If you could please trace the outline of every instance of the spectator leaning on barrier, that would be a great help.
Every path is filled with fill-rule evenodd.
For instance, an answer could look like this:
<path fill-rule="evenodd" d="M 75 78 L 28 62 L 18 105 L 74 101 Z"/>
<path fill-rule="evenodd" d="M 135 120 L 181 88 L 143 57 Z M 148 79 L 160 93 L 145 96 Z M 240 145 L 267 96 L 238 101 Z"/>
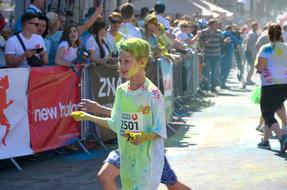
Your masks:
<path fill-rule="evenodd" d="M 127 39 L 132 38 L 143 38 L 141 33 L 140 29 L 133 24 L 134 12 L 134 8 L 132 4 L 130 3 L 125 3 L 120 7 L 120 11 L 123 18 L 123 23 L 119 30 L 120 32 L 124 34 Z"/>
<path fill-rule="evenodd" d="M 45 0 L 31 0 L 31 4 L 28 7 L 25 12 L 27 13 L 28 12 L 36 14 L 41 13 L 44 8 L 45 4 Z M 22 26 L 21 19 L 19 19 L 18 21 L 17 19 L 16 25 L 14 29 L 14 33 L 18 33 L 22 31 Z"/>
<path fill-rule="evenodd" d="M 47 64 L 48 64 L 48 56 L 46 52 L 44 40 L 41 36 L 37 34 L 39 22 L 38 15 L 33 13 L 25 13 L 22 17 L 22 21 L 23 29 L 19 36 L 22 40 L 27 50 L 25 52 L 19 40 L 16 35 L 9 38 L 6 44 L 5 51 L 5 58 L 7 66 L 8 67 L 29 67 L 29 65 L 26 59 L 31 57 L 35 55 L 42 60 L 42 63 Z M 44 48 L 42 49 L 39 48 Z"/>
<path fill-rule="evenodd" d="M 98 64 L 105 64 L 111 61 L 113 61 L 113 58 L 110 57 L 111 53 L 109 48 L 106 42 L 105 43 L 106 31 L 106 23 L 102 20 L 97 20 L 93 25 L 90 31 L 91 31 L 92 35 L 87 41 L 86 44 L 86 48 L 89 52 L 90 56 L 90 60 Z"/>
<path fill-rule="evenodd" d="M 126 38 L 124 34 L 120 32 L 119 31 L 120 28 L 123 21 L 121 14 L 117 12 L 112 12 L 109 16 L 110 27 L 109 28 L 107 32 L 106 38 L 106 42 L 109 47 L 111 52 L 117 54 L 118 50 L 117 44 L 119 44 L 122 40 Z"/>
<path fill-rule="evenodd" d="M 177 33 L 176 31 L 175 37 L 180 41 L 185 43 L 189 45 L 193 45 L 195 41 L 199 38 L 200 32 L 198 32 L 194 37 L 192 33 L 193 29 L 192 23 L 185 20 L 181 20 L 179 23 L 179 29 L 180 29 Z"/>
<path fill-rule="evenodd" d="M 77 54 L 78 48 L 80 44 L 79 37 L 79 33 L 78 29 L 76 25 L 66 25 L 64 29 L 63 34 L 60 41 L 57 52 L 55 61 L 57 65 L 70 66 L 71 66 L 74 64 L 77 57 Z"/>
<path fill-rule="evenodd" d="M 208 24 L 208 28 L 203 30 L 202 31 L 200 38 L 200 43 L 204 50 L 204 74 L 208 81 L 208 85 L 206 90 L 212 90 L 210 91 L 216 92 L 216 86 L 219 78 L 218 73 L 219 64 L 221 57 L 222 47 L 224 42 L 222 33 L 217 29 L 217 21 L 215 20 L 210 20 Z"/>

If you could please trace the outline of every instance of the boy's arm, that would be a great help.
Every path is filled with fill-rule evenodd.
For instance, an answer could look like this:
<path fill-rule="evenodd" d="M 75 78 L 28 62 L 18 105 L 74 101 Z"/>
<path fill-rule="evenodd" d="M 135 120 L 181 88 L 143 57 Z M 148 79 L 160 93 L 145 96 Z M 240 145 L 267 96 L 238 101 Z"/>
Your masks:
<path fill-rule="evenodd" d="M 108 122 L 109 118 L 98 117 L 87 113 L 82 111 L 74 111 L 76 112 L 72 112 L 71 116 L 77 121 L 91 121 L 101 126 L 106 128 L 110 128 L 108 124 Z"/>
<path fill-rule="evenodd" d="M 100 104 L 97 102 L 87 99 L 82 99 L 80 103 L 79 104 L 79 108 L 80 106 L 81 110 L 86 112 L 90 112 L 96 115 L 98 114 L 102 114 L 108 117 L 111 117 L 111 113 L 112 109 L 104 106 Z"/>

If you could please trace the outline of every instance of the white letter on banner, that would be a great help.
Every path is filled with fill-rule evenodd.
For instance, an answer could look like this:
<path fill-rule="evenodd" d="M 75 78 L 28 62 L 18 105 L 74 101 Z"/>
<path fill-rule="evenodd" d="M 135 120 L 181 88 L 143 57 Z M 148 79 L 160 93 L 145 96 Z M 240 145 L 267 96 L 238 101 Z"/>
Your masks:
<path fill-rule="evenodd" d="M 100 82 L 103 83 L 100 88 L 99 92 L 98 97 L 106 97 L 106 93 L 104 93 L 104 89 L 106 85 L 106 79 L 104 78 L 100 78 Z"/>
<path fill-rule="evenodd" d="M 47 108 L 43 108 L 41 111 L 41 118 L 42 120 L 47 121 L 48 119 L 48 115 Z"/>
<path fill-rule="evenodd" d="M 52 107 L 51 108 L 47 108 L 47 111 L 49 116 L 53 121 L 53 119 L 57 119 L 57 107 L 53 107 L 55 108 Z"/>
<path fill-rule="evenodd" d="M 107 96 L 110 96 L 110 91 L 112 90 L 114 97 L 115 95 L 116 88 L 115 85 L 115 77 L 112 78 L 112 84 L 109 78 L 107 78 L 107 82 L 108 86 Z"/>
<path fill-rule="evenodd" d="M 65 111 L 65 105 L 62 105 L 61 101 L 59 104 L 60 112 L 60 117 L 64 117 Z"/>
<path fill-rule="evenodd" d="M 41 113 L 40 109 L 35 109 L 35 118 L 34 119 L 36 122 L 41 121 Z"/>

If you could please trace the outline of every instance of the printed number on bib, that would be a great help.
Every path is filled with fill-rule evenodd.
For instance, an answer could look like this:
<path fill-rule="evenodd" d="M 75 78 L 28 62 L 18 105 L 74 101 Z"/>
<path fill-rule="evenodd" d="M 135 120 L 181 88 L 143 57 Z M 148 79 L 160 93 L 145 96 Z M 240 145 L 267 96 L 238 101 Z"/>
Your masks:
<path fill-rule="evenodd" d="M 139 132 L 143 132 L 143 114 L 141 113 L 122 113 L 121 121 L 120 126 L 121 124 L 121 130 L 128 131 Z"/>

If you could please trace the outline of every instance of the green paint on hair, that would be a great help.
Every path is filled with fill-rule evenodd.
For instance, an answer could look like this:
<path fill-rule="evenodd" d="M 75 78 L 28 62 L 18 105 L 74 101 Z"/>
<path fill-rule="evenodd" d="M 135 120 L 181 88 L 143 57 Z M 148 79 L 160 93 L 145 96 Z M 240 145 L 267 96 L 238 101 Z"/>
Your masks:
<path fill-rule="evenodd" d="M 130 38 L 132 39 L 128 39 L 122 42 L 120 46 L 120 51 L 125 51 L 131 54 L 138 60 L 145 58 L 148 59 L 150 54 L 150 48 L 148 43 L 144 40 L 137 38 Z"/>

